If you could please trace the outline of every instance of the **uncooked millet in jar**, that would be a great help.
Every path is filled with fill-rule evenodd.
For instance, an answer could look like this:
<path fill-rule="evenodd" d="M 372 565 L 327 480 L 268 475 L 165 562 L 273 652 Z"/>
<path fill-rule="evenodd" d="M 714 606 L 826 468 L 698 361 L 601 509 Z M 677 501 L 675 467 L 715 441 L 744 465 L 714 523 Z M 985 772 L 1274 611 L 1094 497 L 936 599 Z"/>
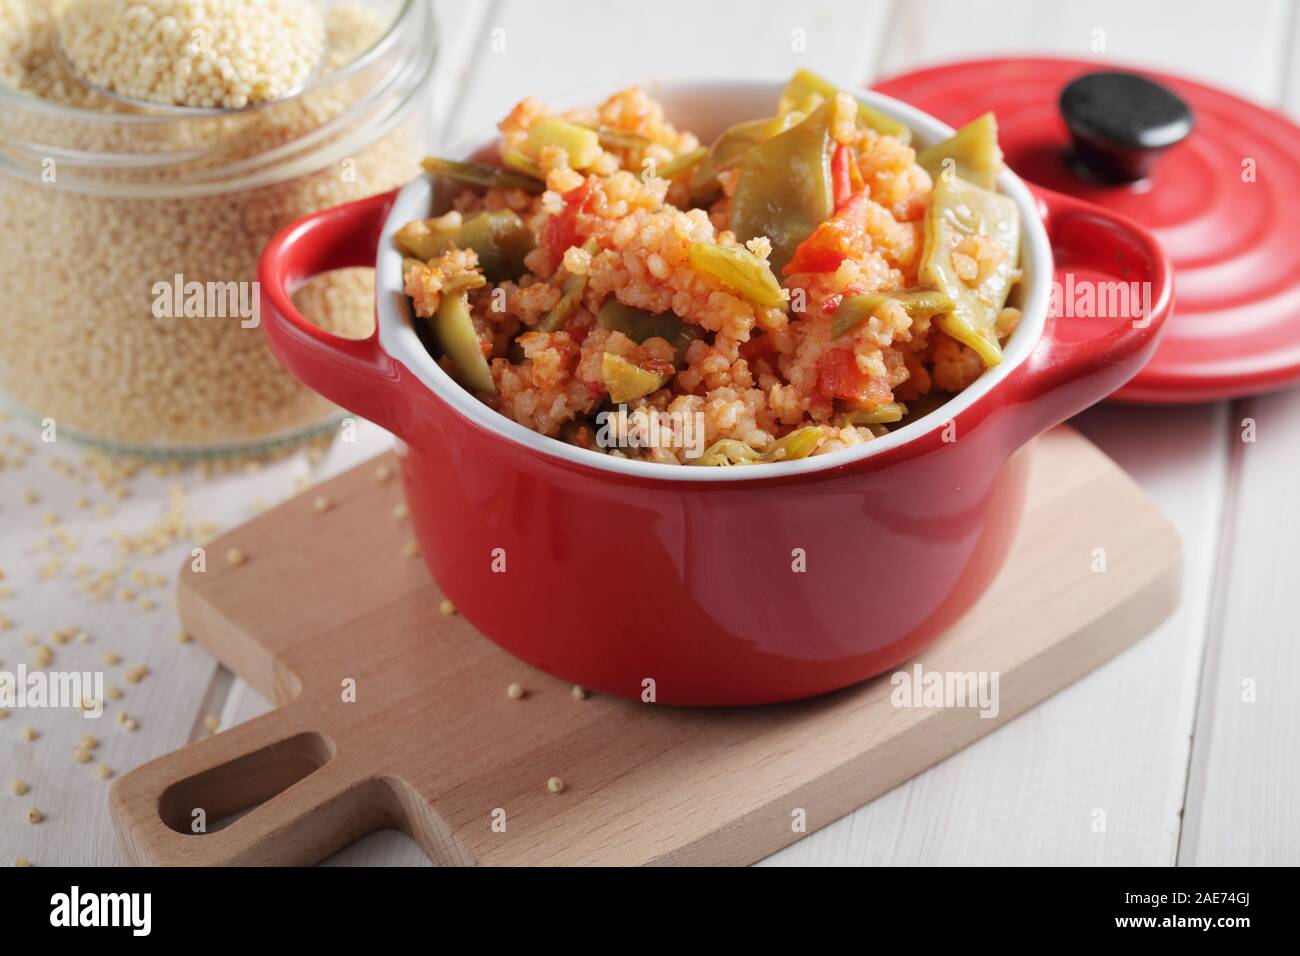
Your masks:
<path fill-rule="evenodd" d="M 315 6 L 306 0 L 70 0 L 59 31 L 63 51 L 77 74 L 91 85 L 133 100 L 187 107 L 237 109 L 283 97 L 304 83 L 314 72 L 325 51 L 325 26 Z"/>
<path fill-rule="evenodd" d="M 129 196 L 113 171 L 98 193 L 85 190 L 72 171 L 45 185 L 0 172 L 0 300 L 9 304 L 0 329 L 0 391 L 35 418 L 53 418 L 61 428 L 132 448 L 230 446 L 304 429 L 324 420 L 335 408 L 279 366 L 259 329 L 233 318 L 155 316 L 155 285 L 179 277 L 203 287 L 252 286 L 259 252 L 280 227 L 305 214 L 393 188 L 409 179 L 420 155 L 416 121 L 406 121 L 348 156 L 346 175 L 328 157 L 298 164 L 301 174 L 255 187 L 182 193 L 196 179 L 220 184 L 227 168 L 293 146 L 353 106 L 370 91 L 375 78 L 365 72 L 235 117 L 169 119 L 150 130 L 147 147 L 165 156 L 194 148 L 209 158 L 194 166 L 165 166 L 126 182 L 137 191 Z M 0 0 L 0 83 L 52 104 L 105 113 L 103 126 L 55 113 L 52 138 L 65 137 L 89 154 L 113 158 L 134 145 L 121 122 L 142 112 L 91 92 L 63 69 L 54 48 L 55 26 L 67 0 Z M 311 279 L 292 296 L 299 310 L 322 328 L 350 338 L 367 335 L 373 326 L 373 277 L 370 269 L 346 269 Z M 354 60 L 384 35 L 389 23 L 377 12 L 354 3 L 341 3 L 324 13 L 328 50 L 322 80 Z M 0 114 L 0 152 L 46 133 L 28 113 Z"/>

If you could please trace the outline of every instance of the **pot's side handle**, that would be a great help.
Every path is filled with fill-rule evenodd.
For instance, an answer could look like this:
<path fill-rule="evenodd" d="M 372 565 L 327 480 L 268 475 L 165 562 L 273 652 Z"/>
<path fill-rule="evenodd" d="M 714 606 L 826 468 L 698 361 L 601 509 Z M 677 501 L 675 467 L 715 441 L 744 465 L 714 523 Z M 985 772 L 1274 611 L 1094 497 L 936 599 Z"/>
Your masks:
<path fill-rule="evenodd" d="M 1006 387 L 1022 411 L 1025 429 L 1020 438 L 1025 441 L 1105 398 L 1135 376 L 1154 354 L 1165 322 L 1173 309 L 1173 266 L 1154 236 L 1144 227 L 1116 213 L 1046 189 L 1031 187 L 1039 203 L 1048 235 L 1058 259 L 1057 278 L 1077 269 L 1080 281 L 1103 281 L 1096 277 L 1113 277 L 1115 281 L 1137 283 L 1149 292 L 1140 315 L 1095 337 L 1070 341 L 1060 335 L 1061 323 L 1095 320 L 1049 316 L 1043 334 L 1033 353 L 1012 375 Z M 1069 266 L 1061 267 L 1061 251 L 1068 251 Z"/>
<path fill-rule="evenodd" d="M 377 331 L 364 339 L 348 339 L 323 330 L 304 317 L 293 304 L 290 292 L 308 278 L 340 268 L 373 266 L 381 229 L 397 196 L 396 190 L 305 216 L 281 230 L 263 250 L 258 266 L 263 328 L 273 353 L 290 372 L 312 389 L 337 404 L 400 435 L 406 407 L 400 388 L 400 366 L 380 348 Z"/>

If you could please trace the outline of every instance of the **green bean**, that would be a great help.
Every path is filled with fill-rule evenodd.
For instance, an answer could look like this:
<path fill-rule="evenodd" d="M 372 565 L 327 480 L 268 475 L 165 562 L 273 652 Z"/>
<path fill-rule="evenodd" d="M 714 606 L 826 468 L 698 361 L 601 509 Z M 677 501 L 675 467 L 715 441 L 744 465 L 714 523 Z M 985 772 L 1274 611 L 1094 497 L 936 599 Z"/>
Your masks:
<path fill-rule="evenodd" d="M 704 146 L 697 148 L 675 156 L 661 164 L 655 169 L 655 174 L 658 178 L 671 179 L 697 166 L 705 157 L 708 151 Z"/>
<path fill-rule="evenodd" d="M 670 376 L 658 373 L 638 366 L 623 357 L 611 352 L 605 352 L 602 358 L 602 377 L 609 391 L 610 400 L 616 404 L 632 401 L 657 391 L 665 385 Z"/>
<path fill-rule="evenodd" d="M 732 466 L 750 464 L 758 462 L 771 463 L 805 458 L 812 454 L 824 439 L 825 429 L 820 426 L 806 426 L 795 430 L 768 445 L 761 454 L 745 441 L 734 439 L 719 439 L 695 459 L 687 459 L 686 464 L 704 466 Z"/>
<path fill-rule="evenodd" d="M 437 342 L 444 353 L 456 366 L 457 378 L 465 387 L 475 391 L 495 392 L 495 386 L 470 314 L 466 293 L 462 291 L 456 294 L 444 295 L 433 321 L 433 328 Z"/>
<path fill-rule="evenodd" d="M 804 115 L 794 112 L 789 112 L 775 117 L 738 123 L 726 129 L 708 149 L 705 156 L 694 169 L 689 187 L 692 200 L 703 203 L 712 200 L 719 192 L 718 174 L 740 164 L 750 150 L 802 121 Z"/>
<path fill-rule="evenodd" d="M 545 183 L 531 176 L 524 175 L 501 168 L 478 163 L 454 161 L 435 157 L 426 157 L 420 165 L 431 175 L 445 177 L 475 185 L 489 188 L 518 189 L 537 194 L 545 191 Z"/>
<path fill-rule="evenodd" d="M 518 278 L 524 271 L 524 259 L 535 246 L 534 236 L 517 213 L 507 209 L 478 212 L 464 217 L 459 226 L 440 226 L 438 220 L 418 221 L 406 224 L 393 237 L 402 254 L 428 262 L 452 249 L 473 249 L 478 255 L 480 266 L 489 281 L 496 282 Z"/>
<path fill-rule="evenodd" d="M 640 345 L 650 338 L 656 337 L 665 339 L 676 350 L 676 363 L 679 368 L 683 366 L 685 353 L 692 342 L 704 334 L 700 327 L 685 322 L 672 312 L 653 314 L 641 309 L 625 305 L 610 296 L 597 312 L 597 323 L 602 328 L 621 332 Z"/>
<path fill-rule="evenodd" d="M 588 275 L 569 274 L 562 284 L 562 296 L 558 302 L 538 324 L 538 330 L 545 332 L 559 331 L 579 304 L 588 284 Z M 588 238 L 582 248 L 589 254 L 594 255 L 599 248 L 597 239 L 593 236 Z"/>
<path fill-rule="evenodd" d="M 983 189 L 994 189 L 998 175 L 1003 167 L 1003 155 L 998 143 L 998 131 L 995 115 L 986 113 L 962 127 L 953 136 L 918 153 L 916 161 L 936 179 L 948 171 Z"/>
<path fill-rule="evenodd" d="M 831 337 L 837 339 L 851 331 L 878 309 L 884 302 L 891 301 L 899 303 L 914 321 L 953 311 L 956 307 L 954 300 L 946 294 L 930 290 L 914 290 L 905 292 L 871 293 L 845 297 L 834 312 Z"/>
<path fill-rule="evenodd" d="M 834 212 L 830 159 L 833 142 L 830 135 L 833 105 L 824 102 L 802 122 L 749 151 L 742 162 L 731 204 L 731 227 L 740 243 L 760 235 L 768 237 L 772 244 L 771 267 L 777 274 L 791 258 L 800 243 Z"/>
<path fill-rule="evenodd" d="M 828 80 L 810 71 L 802 69 L 796 72 L 783 91 L 779 107 L 780 112 L 799 109 L 808 110 L 821 101 L 833 101 L 840 90 Z M 858 107 L 858 123 L 879 133 L 893 136 L 905 145 L 911 142 L 911 132 L 908 127 L 868 105 L 855 96 Z"/>
<path fill-rule="evenodd" d="M 851 410 L 846 415 L 847 423 L 854 425 L 881 425 L 899 422 L 908 412 L 907 406 L 897 402 L 874 403 L 870 406 Z"/>
<path fill-rule="evenodd" d="M 643 149 L 651 145 L 653 141 L 650 138 L 636 132 L 599 124 L 577 124 L 596 133 L 600 143 L 605 149 Z"/>
<path fill-rule="evenodd" d="M 1018 275 L 1020 224 L 1018 208 L 1012 199 L 968 183 L 954 175 L 940 176 L 934 186 L 925 220 L 925 242 L 918 274 L 919 281 L 948 295 L 955 303 L 955 309 L 937 318 L 937 324 L 948 335 L 976 351 L 988 367 L 1001 363 L 1001 349 L 995 329 L 997 318 Z M 986 235 L 1003 254 L 996 266 L 975 286 L 968 285 L 956 272 L 952 259 L 953 252 L 964 240 L 973 235 Z"/>
<path fill-rule="evenodd" d="M 769 445 L 758 458 L 764 462 L 772 462 L 792 460 L 805 458 L 812 454 L 823 441 L 825 430 L 820 426 L 806 426 L 797 429 Z"/>
<path fill-rule="evenodd" d="M 536 152 L 547 147 L 556 147 L 564 150 L 568 155 L 570 167 L 576 170 L 586 169 L 598 160 L 602 153 L 599 135 L 594 131 L 554 116 L 546 116 L 535 120 L 528 131 L 529 142 Z"/>
<path fill-rule="evenodd" d="M 685 463 L 689 465 L 706 466 L 728 466 L 750 464 L 758 460 L 758 454 L 748 443 L 735 439 L 722 439 L 717 441 L 696 458 L 687 458 Z"/>
<path fill-rule="evenodd" d="M 692 267 L 717 279 L 757 305 L 772 308 L 785 308 L 787 304 L 780 285 L 767 263 L 741 246 L 722 246 L 710 243 L 696 243 L 689 248 L 689 259 Z"/>
<path fill-rule="evenodd" d="M 504 149 L 501 154 L 503 165 L 514 171 L 543 182 L 547 177 L 536 161 L 517 149 Z"/>

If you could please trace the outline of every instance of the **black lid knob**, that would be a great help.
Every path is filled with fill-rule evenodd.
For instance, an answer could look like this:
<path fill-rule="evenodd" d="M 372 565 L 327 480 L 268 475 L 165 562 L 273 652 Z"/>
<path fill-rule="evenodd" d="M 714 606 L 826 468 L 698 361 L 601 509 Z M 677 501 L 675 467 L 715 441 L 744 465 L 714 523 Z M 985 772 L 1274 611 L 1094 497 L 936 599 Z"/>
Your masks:
<path fill-rule="evenodd" d="M 1193 130 L 1194 120 L 1191 110 L 1183 100 L 1163 85 L 1139 75 L 1120 72 L 1097 72 L 1082 76 L 1068 84 L 1060 95 L 1059 108 L 1072 137 L 1074 157 L 1090 177 L 1107 182 L 1122 183 L 1134 182 L 1149 175 L 1160 155 L 1168 148 L 1183 140 Z"/>

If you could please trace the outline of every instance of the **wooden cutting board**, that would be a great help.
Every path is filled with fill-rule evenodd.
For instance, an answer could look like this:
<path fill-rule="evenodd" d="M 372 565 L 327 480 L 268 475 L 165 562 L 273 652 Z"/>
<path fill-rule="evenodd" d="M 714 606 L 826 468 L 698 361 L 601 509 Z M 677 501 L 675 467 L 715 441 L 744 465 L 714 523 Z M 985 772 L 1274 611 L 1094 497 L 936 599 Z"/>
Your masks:
<path fill-rule="evenodd" d="M 359 467 L 253 520 L 210 545 L 205 573 L 182 572 L 178 601 L 185 626 L 223 662 L 280 708 L 143 766 L 117 780 L 111 794 L 112 815 L 127 853 L 136 864 L 310 864 L 379 828 L 398 828 L 410 834 L 438 864 L 747 864 L 777 849 L 832 821 L 946 757 L 1087 673 L 1155 627 L 1177 604 L 1181 558 L 1177 533 L 1119 468 L 1077 433 L 1060 427 L 1037 442 L 1026 515 L 1012 556 L 988 594 L 952 631 L 899 672 L 984 672 L 998 675 L 998 715 L 984 718 L 976 707 L 895 707 L 890 675 L 811 701 L 749 709 L 677 709 L 598 696 L 575 700 L 570 686 L 513 659 L 457 617 L 440 614 L 442 595 L 419 560 L 403 555 L 411 529 L 392 513 L 402 496 L 398 480 L 377 481 L 375 463 Z M 223 557 L 232 546 L 245 551 L 247 563 L 233 567 Z M 528 689 L 521 701 L 505 693 L 512 681 Z M 333 507 L 318 513 L 312 501 L 323 494 Z M 548 792 L 551 777 L 564 781 L 562 793 Z M 208 832 L 191 833 L 198 818 Z"/>

